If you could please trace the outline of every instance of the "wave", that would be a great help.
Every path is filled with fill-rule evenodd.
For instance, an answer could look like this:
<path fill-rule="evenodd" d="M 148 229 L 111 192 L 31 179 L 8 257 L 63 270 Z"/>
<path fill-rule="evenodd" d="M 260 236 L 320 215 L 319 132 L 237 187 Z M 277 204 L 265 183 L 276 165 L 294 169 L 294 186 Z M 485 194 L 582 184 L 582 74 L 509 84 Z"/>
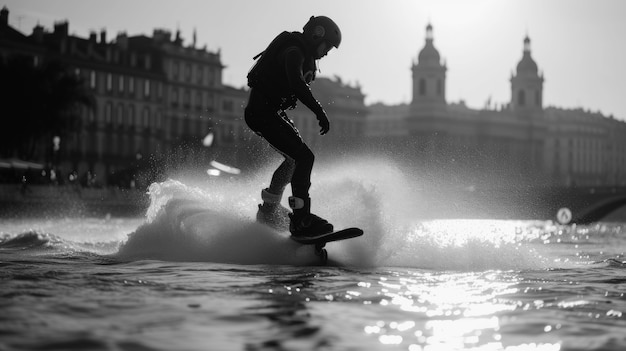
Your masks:
<path fill-rule="evenodd" d="M 63 238 L 57 235 L 36 230 L 30 230 L 25 232 L 16 234 L 4 234 L 0 235 L 0 250 L 7 252 L 29 254 L 37 254 L 41 253 L 54 255 L 59 254 L 91 253 L 103 255 L 116 253 L 120 245 L 120 241 L 100 242 L 78 242 Z"/>
<path fill-rule="evenodd" d="M 329 167 L 319 174 L 314 174 L 315 184 L 311 189 L 314 212 L 326 218 L 338 228 L 355 226 L 364 229 L 364 237 L 328 244 L 329 257 L 342 265 L 361 267 L 405 267 L 460 270 L 495 269 L 526 269 L 545 268 L 549 261 L 537 246 L 529 243 L 519 232 L 519 227 L 509 222 L 477 221 L 435 221 L 423 222 L 415 217 L 414 210 L 423 205 L 413 191 L 415 184 L 411 184 L 400 170 L 387 162 L 369 161 L 352 161 L 349 165 L 337 165 Z M 240 179 L 200 183 L 172 180 L 152 184 L 148 190 L 151 200 L 146 222 L 129 235 L 115 256 L 124 260 L 151 259 L 174 261 L 200 261 L 243 264 L 274 264 L 307 265 L 319 263 L 312 247 L 298 244 L 288 238 L 288 233 L 280 233 L 253 221 L 260 195 L 261 181 L 257 179 Z"/>
<path fill-rule="evenodd" d="M 17 235 L 4 234 L 0 239 L 0 249 L 9 250 L 30 250 L 51 248 L 63 244 L 65 241 L 59 237 L 52 234 L 38 232 L 38 231 L 31 230 Z"/>

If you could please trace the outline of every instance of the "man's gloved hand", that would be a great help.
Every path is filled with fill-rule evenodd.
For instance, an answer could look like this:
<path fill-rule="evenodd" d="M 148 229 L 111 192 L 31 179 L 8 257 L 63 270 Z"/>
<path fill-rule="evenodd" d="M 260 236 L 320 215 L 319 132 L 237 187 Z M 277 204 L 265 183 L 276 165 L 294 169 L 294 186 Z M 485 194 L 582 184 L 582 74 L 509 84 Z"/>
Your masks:
<path fill-rule="evenodd" d="M 323 112 L 317 114 L 316 116 L 320 127 L 320 135 L 324 135 L 329 131 L 330 127 L 330 123 L 326 114 L 325 111 L 321 111 Z"/>

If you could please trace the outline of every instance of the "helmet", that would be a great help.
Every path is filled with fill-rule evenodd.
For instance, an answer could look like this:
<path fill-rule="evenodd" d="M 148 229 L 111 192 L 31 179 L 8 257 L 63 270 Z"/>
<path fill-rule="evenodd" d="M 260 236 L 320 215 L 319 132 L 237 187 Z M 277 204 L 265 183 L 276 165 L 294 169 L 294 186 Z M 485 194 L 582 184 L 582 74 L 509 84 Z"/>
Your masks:
<path fill-rule="evenodd" d="M 325 41 L 335 48 L 338 48 L 341 42 L 341 31 L 335 22 L 326 16 L 311 16 L 309 20 L 303 28 L 303 33 L 314 42 Z"/>

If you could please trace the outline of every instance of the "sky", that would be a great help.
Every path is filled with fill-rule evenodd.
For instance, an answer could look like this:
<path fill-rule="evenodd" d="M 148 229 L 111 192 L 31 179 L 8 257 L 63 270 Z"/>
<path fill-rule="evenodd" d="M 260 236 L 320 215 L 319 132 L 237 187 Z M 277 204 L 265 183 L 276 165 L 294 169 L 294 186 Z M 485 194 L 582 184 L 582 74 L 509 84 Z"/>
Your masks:
<path fill-rule="evenodd" d="M 481 109 L 489 98 L 495 104 L 509 103 L 511 94 L 509 80 L 522 56 L 524 37 L 530 36 L 532 56 L 544 76 L 544 105 L 571 109 L 580 108 L 626 120 L 626 22 L 622 19 L 626 11 L 626 1 L 619 0 L 252 0 L 0 0 L 0 6 L 5 6 L 10 10 L 9 24 L 29 35 L 36 23 L 51 31 L 55 22 L 69 20 L 70 34 L 87 38 L 90 32 L 106 29 L 109 40 L 113 40 L 120 31 L 131 35 L 151 35 L 155 28 L 179 30 L 187 45 L 191 44 L 195 30 L 198 47 L 206 46 L 209 51 L 220 51 L 224 66 L 223 83 L 237 87 L 245 86 L 247 73 L 253 62 L 252 57 L 263 50 L 272 39 L 283 30 L 300 31 L 311 15 L 327 15 L 341 27 L 343 40 L 338 50 L 333 50 L 320 61 L 321 76 L 341 78 L 343 82 L 360 87 L 368 104 L 379 102 L 389 104 L 410 103 L 412 92 L 411 67 L 425 43 L 426 25 L 433 25 L 434 44 L 447 66 L 446 97 L 448 102 L 464 101 L 471 108 Z"/>

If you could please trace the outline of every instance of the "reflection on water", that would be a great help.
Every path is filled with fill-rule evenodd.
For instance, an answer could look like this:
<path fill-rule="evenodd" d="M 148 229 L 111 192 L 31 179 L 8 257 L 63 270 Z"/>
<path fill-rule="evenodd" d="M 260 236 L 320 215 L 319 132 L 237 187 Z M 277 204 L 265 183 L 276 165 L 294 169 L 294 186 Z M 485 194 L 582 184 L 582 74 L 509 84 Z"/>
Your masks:
<path fill-rule="evenodd" d="M 251 333 L 246 344 L 246 350 L 291 349 L 294 344 L 299 345 L 299 349 L 314 349 L 328 342 L 324 337 L 318 335 L 321 327 L 314 322 L 306 304 L 312 299 L 306 293 L 315 290 L 314 282 L 316 274 L 309 272 L 288 272 L 282 275 L 280 270 L 270 275 L 267 281 L 254 286 L 250 293 L 260 295 L 258 303 L 246 309 L 243 314 L 267 318 L 269 324 Z"/>
<path fill-rule="evenodd" d="M 0 349 L 20 350 L 72 348 L 128 349 L 187 350 L 222 349 L 275 350 L 623 350 L 626 343 L 622 333 L 626 325 L 624 225 L 600 223 L 589 226 L 562 226 L 544 222 L 448 220 L 414 224 L 405 232 L 382 233 L 373 250 L 362 250 L 362 255 L 377 253 L 376 262 L 383 263 L 373 267 L 327 267 L 257 264 L 218 264 L 209 260 L 195 263 L 161 260 L 124 260 L 114 255 L 119 242 L 98 243 L 109 228 L 114 237 L 137 223 L 117 219 L 75 220 L 68 219 L 56 221 L 6 222 L 15 234 L 0 234 L 1 294 L 0 330 L 7 331 L 0 341 Z M 180 237 L 172 234 L 161 242 L 152 236 L 141 242 L 167 252 Z M 329 244 L 337 258 L 340 244 Z M 48 324 L 33 329 L 33 320 Z M 193 241 L 196 247 L 204 242 Z"/>
<path fill-rule="evenodd" d="M 503 300 L 499 300 L 497 296 L 517 292 L 515 285 L 520 281 L 514 274 L 499 272 L 490 272 L 485 274 L 467 273 L 436 274 L 412 273 L 413 278 L 408 278 L 403 274 L 394 280 L 381 276 L 376 284 L 378 292 L 383 298 L 379 303 L 384 306 L 393 306 L 411 314 L 404 314 L 407 320 L 378 320 L 364 328 L 367 334 L 377 338 L 381 344 L 407 344 L 410 350 L 433 349 L 451 349 L 482 346 L 489 347 L 502 348 L 498 313 L 515 310 L 516 304 Z"/>
<path fill-rule="evenodd" d="M 273 274 L 269 280 L 253 287 L 254 291 L 263 290 L 262 294 L 257 294 L 257 303 L 245 310 L 245 314 L 265 317 L 269 323 L 247 335 L 246 350 L 318 349 L 324 347 L 373 349 L 372 340 L 384 347 L 399 347 L 406 350 L 446 350 L 463 349 L 486 350 L 560 350 L 562 342 L 550 332 L 561 330 L 561 324 L 551 324 L 550 316 L 541 319 L 543 305 L 539 297 L 530 302 L 520 298 L 529 292 L 523 273 L 510 271 L 462 272 L 436 272 L 411 269 L 403 270 L 381 270 L 374 274 L 362 274 L 343 269 L 335 271 L 305 272 L 282 271 L 280 275 Z M 362 277 L 357 283 L 333 287 L 332 281 L 341 281 L 343 276 Z M 539 312 L 537 320 L 524 319 L 522 325 L 518 319 L 521 315 Z M 531 344 L 527 335 L 534 332 Z M 354 337 L 362 333 L 366 338 Z M 360 331 L 352 329 L 359 324 Z M 526 335 L 518 339 L 515 334 Z"/>

